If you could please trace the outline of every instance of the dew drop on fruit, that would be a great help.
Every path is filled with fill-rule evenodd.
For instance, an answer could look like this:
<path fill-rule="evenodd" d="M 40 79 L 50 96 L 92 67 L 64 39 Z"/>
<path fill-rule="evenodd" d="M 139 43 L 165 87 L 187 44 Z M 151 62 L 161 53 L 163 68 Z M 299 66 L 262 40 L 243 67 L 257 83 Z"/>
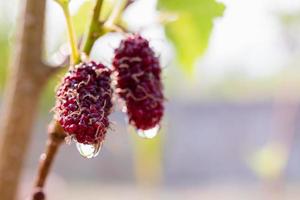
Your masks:
<path fill-rule="evenodd" d="M 78 143 L 77 141 L 76 145 L 77 149 L 82 156 L 89 159 L 89 158 L 93 158 L 96 157 L 99 153 L 102 147 L 103 142 L 100 142 L 96 144 L 88 144 Z"/>
<path fill-rule="evenodd" d="M 158 126 L 157 124 L 156 126 L 152 128 L 147 130 L 143 130 L 139 129 L 137 131 L 138 136 L 142 137 L 140 138 L 150 139 L 154 138 L 158 133 L 160 128 L 159 124 Z"/>

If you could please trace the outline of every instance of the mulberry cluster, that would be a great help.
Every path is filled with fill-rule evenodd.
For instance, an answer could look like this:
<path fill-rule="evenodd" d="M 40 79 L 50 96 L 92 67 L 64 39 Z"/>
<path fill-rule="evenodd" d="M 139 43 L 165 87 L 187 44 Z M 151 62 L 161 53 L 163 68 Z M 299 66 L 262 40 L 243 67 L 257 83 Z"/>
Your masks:
<path fill-rule="evenodd" d="M 130 123 L 136 127 L 137 129 L 144 130 L 150 129 L 158 125 L 163 115 L 164 108 L 163 104 L 164 100 L 161 78 L 161 70 L 159 60 L 155 55 L 153 51 L 150 47 L 148 41 L 139 35 L 132 35 L 122 41 L 119 47 L 115 51 L 115 56 L 113 62 L 113 69 L 116 73 L 117 81 L 117 87 L 116 91 L 121 98 L 125 101 L 128 115 Z"/>
<path fill-rule="evenodd" d="M 111 77 L 112 71 L 103 65 L 92 62 L 87 63 L 81 63 L 73 68 L 66 74 L 57 90 L 56 97 L 55 115 L 57 120 L 67 134 L 74 137 L 78 143 L 91 145 L 98 144 L 103 141 L 110 123 L 108 117 L 111 112 L 113 104 L 112 101 L 113 90 L 111 86 Z M 161 81 L 161 70 L 159 60 L 151 49 L 147 40 L 138 35 L 132 35 L 121 41 L 120 45 L 115 51 L 115 56 L 113 60 L 113 70 L 116 76 L 116 93 L 123 99 L 126 104 L 129 122 L 139 130 L 148 130 L 157 126 L 160 122 L 162 118 L 164 110 L 164 100 L 163 89 Z"/>
<path fill-rule="evenodd" d="M 82 63 L 74 67 L 66 74 L 58 88 L 56 96 L 55 116 L 67 134 L 74 136 L 77 142 L 85 144 L 95 144 L 104 140 L 109 124 L 108 116 L 111 112 L 112 108 L 112 98 L 111 77 L 111 70 L 101 64 L 98 64 L 94 62 Z"/>

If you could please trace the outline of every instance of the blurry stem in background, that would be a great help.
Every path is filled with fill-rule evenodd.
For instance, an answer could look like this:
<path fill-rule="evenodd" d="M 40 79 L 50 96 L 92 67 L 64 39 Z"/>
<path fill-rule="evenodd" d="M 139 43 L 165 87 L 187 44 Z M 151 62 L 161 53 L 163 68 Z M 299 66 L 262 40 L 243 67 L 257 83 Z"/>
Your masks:
<path fill-rule="evenodd" d="M 274 156 L 277 160 L 277 163 L 281 159 L 283 163 L 282 168 L 278 171 L 277 176 L 272 179 L 262 179 L 263 183 L 266 188 L 266 199 L 271 200 L 284 199 L 285 172 L 294 143 L 295 133 L 296 135 L 297 116 L 299 109 L 299 99 L 296 94 L 290 91 L 296 91 L 294 81 L 287 79 L 282 82 L 278 90 L 278 93 L 275 98 L 272 119 L 273 123 L 273 131 L 269 143 L 276 142 L 281 145 L 282 149 L 285 153 L 283 159 L 278 153 L 274 152 Z"/>
<path fill-rule="evenodd" d="M 127 0 L 118 0 L 112 11 L 110 15 L 106 21 L 104 25 L 107 29 L 114 29 L 115 26 L 117 22 L 117 20 L 119 20 L 124 10 L 129 3 L 129 1 Z"/>
<path fill-rule="evenodd" d="M 67 1 L 56 1 L 61 7 L 63 11 L 66 21 L 68 34 L 71 50 L 71 64 L 75 64 L 79 62 L 80 60 L 79 52 L 78 51 L 77 46 L 78 48 L 76 36 L 73 25 L 69 10 L 69 2 Z"/>
<path fill-rule="evenodd" d="M 31 137 L 33 124 L 37 107 L 43 87 L 51 76 L 58 70 L 54 67 L 50 67 L 42 62 L 42 51 L 45 10 L 46 0 L 25 0 L 20 2 L 21 10 L 17 23 L 16 40 L 13 49 L 14 54 L 12 57 L 10 70 L 6 85 L 2 108 L 4 113 L 1 114 L 0 125 L 0 192 L 1 200 L 16 200 L 17 192 L 23 167 Z"/>
<path fill-rule="evenodd" d="M 128 131 L 132 133 L 132 134 L 134 145 L 133 144 L 134 152 L 134 157 L 135 175 L 137 184 L 141 186 L 154 187 L 160 184 L 162 179 L 162 155 L 163 148 L 162 150 L 163 137 L 166 129 L 161 129 L 156 137 L 151 139 L 141 139 L 135 132 L 137 131 L 132 128 Z M 145 155 L 147 155 L 147 159 L 145 159 Z"/>
<path fill-rule="evenodd" d="M 90 23 L 85 40 L 84 41 L 83 47 L 82 51 L 87 55 L 89 55 L 93 46 L 93 45 L 97 39 L 99 37 L 104 34 L 104 30 L 102 28 L 100 21 L 99 21 L 101 9 L 102 8 L 103 0 L 97 0 L 97 1 L 94 8 Z"/>

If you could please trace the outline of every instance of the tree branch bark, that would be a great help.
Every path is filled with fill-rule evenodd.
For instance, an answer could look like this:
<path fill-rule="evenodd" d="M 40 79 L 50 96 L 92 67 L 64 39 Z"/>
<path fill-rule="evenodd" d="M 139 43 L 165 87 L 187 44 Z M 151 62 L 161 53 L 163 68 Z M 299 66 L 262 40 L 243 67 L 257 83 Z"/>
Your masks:
<path fill-rule="evenodd" d="M 13 49 L 14 55 L 12 58 L 12 63 L 8 80 L 7 81 L 3 102 L 3 112 L 1 116 L 0 125 L 0 188 L 1 200 L 15 200 L 16 196 L 23 164 L 26 157 L 31 135 L 32 127 L 40 95 L 44 85 L 47 81 L 52 70 L 44 65 L 41 60 L 42 54 L 43 34 L 44 26 L 45 8 L 46 0 L 24 0 L 19 3 L 21 3 L 22 12 L 18 20 L 16 39 L 15 45 Z"/>
<path fill-rule="evenodd" d="M 42 154 L 40 158 L 40 162 L 38 171 L 35 183 L 35 187 L 38 188 L 43 189 L 45 184 L 52 165 L 55 157 L 60 146 L 63 142 L 65 139 L 66 135 L 59 123 L 55 120 L 54 120 L 49 124 L 48 131 L 48 141 L 47 141 L 45 153 Z"/>

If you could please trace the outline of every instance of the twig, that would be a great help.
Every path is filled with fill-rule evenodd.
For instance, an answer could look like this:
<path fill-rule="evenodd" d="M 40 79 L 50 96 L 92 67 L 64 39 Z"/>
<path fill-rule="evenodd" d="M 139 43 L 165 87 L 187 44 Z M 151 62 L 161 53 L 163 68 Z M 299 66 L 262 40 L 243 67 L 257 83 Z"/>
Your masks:
<path fill-rule="evenodd" d="M 34 200 L 45 200 L 45 195 L 42 189 L 40 188 L 35 188 L 35 189 L 32 195 L 31 199 Z"/>
<path fill-rule="evenodd" d="M 39 168 L 35 182 L 35 187 L 34 191 L 32 195 L 32 200 L 38 200 L 39 198 L 42 199 L 41 197 L 42 195 L 44 199 L 45 193 L 44 195 L 43 189 L 45 184 L 52 165 L 55 157 L 60 146 L 64 140 L 66 136 L 62 128 L 59 124 L 59 123 L 54 120 L 50 124 L 48 130 L 48 140 L 46 146 L 45 153 L 42 154 L 40 158 Z"/>
<path fill-rule="evenodd" d="M 64 140 L 66 136 L 62 128 L 56 120 L 53 120 L 50 124 L 48 130 L 48 134 L 49 134 L 45 152 L 41 155 L 40 159 L 39 168 L 35 182 L 34 186 L 34 190 L 31 197 L 31 200 L 44 200 L 45 198 L 44 187 L 52 165 L 55 157 L 60 146 Z M 103 0 L 97 0 L 97 2 L 94 9 L 94 13 L 91 22 L 88 35 L 85 44 L 84 52 L 88 55 L 96 39 L 96 35 L 99 34 L 101 35 L 99 31 L 100 26 L 98 26 L 100 13 L 101 8 Z M 73 64 L 75 64 L 80 60 L 74 60 L 74 50 L 72 54 L 73 56 Z M 66 5 L 61 4 L 64 10 L 66 10 Z M 69 30 L 69 35 L 72 35 L 72 30 Z M 70 42 L 74 44 L 74 41 L 72 42 L 72 39 L 70 39 Z M 57 1 L 57 3 L 65 1 Z M 68 17 L 68 13 L 64 16 Z M 52 68 L 48 66 L 47 68 Z M 70 20 L 69 23 L 70 25 Z"/>
<path fill-rule="evenodd" d="M 60 6 L 62 8 L 65 18 L 67 26 L 69 41 L 71 49 L 71 63 L 74 64 L 75 64 L 80 61 L 80 57 L 79 55 L 77 41 L 76 36 L 73 25 L 69 9 L 69 1 L 63 0 L 55 0 Z"/>
<path fill-rule="evenodd" d="M 127 1 L 129 0 L 118 0 L 118 1 L 109 17 L 105 23 L 105 25 L 103 26 L 110 28 L 108 27 L 113 27 L 116 23 L 116 22 L 120 17 L 123 11 L 127 6 L 129 2 Z"/>
<path fill-rule="evenodd" d="M 49 137 L 47 142 L 46 147 L 45 153 L 42 154 L 40 158 L 39 168 L 36 179 L 34 187 L 34 191 L 31 197 L 32 200 L 45 200 L 45 194 L 43 190 L 48 176 L 56 154 L 57 154 L 58 149 L 64 140 L 66 136 L 62 128 L 55 119 L 50 125 L 48 131 Z M 90 53 L 94 43 L 95 43 L 96 39 L 105 33 L 105 30 L 99 20 L 103 0 L 97 0 L 93 12 L 89 28 L 83 47 L 83 52 L 88 56 Z M 70 41 L 72 49 L 73 64 L 78 62 L 79 59 L 76 60 L 76 53 L 75 55 L 77 48 L 74 47 L 74 36 L 72 40 L 73 33 L 71 24 L 69 17 L 67 6 L 60 2 L 65 2 L 67 1 L 57 0 L 55 1 L 59 2 L 64 10 L 67 21 L 69 33 Z M 118 27 L 114 25 L 116 20 L 120 15 L 123 10 L 126 6 L 128 0 L 120 0 L 114 9 L 108 20 L 109 27 Z"/>
<path fill-rule="evenodd" d="M 63 142 L 66 135 L 63 130 L 61 126 L 55 121 L 51 122 L 48 129 L 48 133 L 49 135 L 45 153 L 42 154 L 40 158 L 40 162 L 37 179 L 36 179 L 35 183 L 35 187 L 38 187 L 43 188 L 47 177 L 51 166 L 58 149 L 61 143 Z"/>
<path fill-rule="evenodd" d="M 96 4 L 94 8 L 92 17 L 90 22 L 90 26 L 89 27 L 88 32 L 84 41 L 83 47 L 82 51 L 87 55 L 89 55 L 93 46 L 93 45 L 97 39 L 97 38 L 103 34 L 104 34 L 104 31 L 101 26 L 101 22 L 99 21 L 100 13 L 103 2 L 103 0 L 97 0 Z"/>

